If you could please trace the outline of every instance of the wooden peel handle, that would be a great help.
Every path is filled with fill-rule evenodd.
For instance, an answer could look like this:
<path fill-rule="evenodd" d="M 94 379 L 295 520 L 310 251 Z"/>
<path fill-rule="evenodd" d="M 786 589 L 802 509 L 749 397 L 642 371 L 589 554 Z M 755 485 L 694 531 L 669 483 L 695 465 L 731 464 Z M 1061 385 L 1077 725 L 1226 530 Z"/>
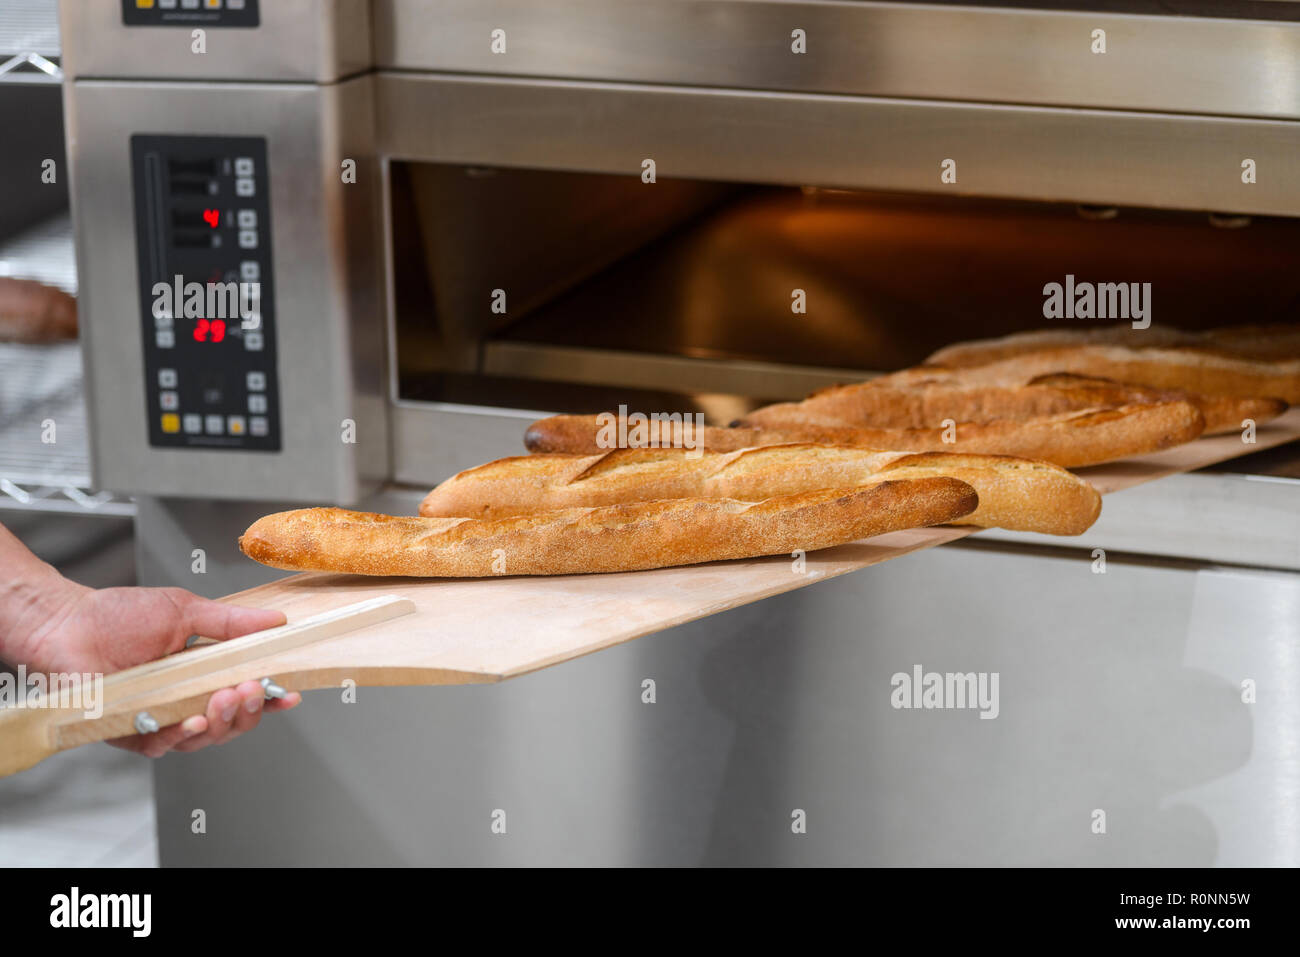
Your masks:
<path fill-rule="evenodd" d="M 17 707 L 0 710 L 0 778 L 32 766 L 62 749 L 136 733 L 135 717 L 146 711 L 162 728 L 203 710 L 210 693 L 251 678 L 277 674 L 274 655 L 413 612 L 416 606 L 410 599 L 386 594 L 286 624 L 220 643 L 208 644 L 108 676 L 102 683 L 102 713 L 91 717 L 81 707 Z"/>

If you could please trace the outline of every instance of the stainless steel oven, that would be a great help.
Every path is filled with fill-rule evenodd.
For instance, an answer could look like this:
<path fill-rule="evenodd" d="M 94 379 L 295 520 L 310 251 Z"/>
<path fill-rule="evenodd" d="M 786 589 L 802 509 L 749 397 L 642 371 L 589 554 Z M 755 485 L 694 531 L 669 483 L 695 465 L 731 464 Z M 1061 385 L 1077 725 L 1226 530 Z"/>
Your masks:
<path fill-rule="evenodd" d="M 914 363 L 945 342 L 1043 326 L 1041 286 L 1069 274 L 1152 282 L 1154 322 L 1193 327 L 1293 317 L 1300 300 L 1292 259 L 1300 240 L 1300 4 L 1165 2 L 902 3 L 727 0 L 249 0 L 199 3 L 63 3 L 65 97 L 94 471 L 100 487 L 135 495 L 141 578 L 218 596 L 270 576 L 238 555 L 234 540 L 251 519 L 282 502 L 337 503 L 410 510 L 428 487 L 458 469 L 520 450 L 523 427 L 541 413 L 612 408 L 702 412 L 721 424 L 759 403 Z M 993 534 L 719 616 L 500 687 L 368 691 L 356 707 L 313 694 L 304 709 L 222 752 L 162 761 L 156 774 L 163 862 L 388 862 L 1295 863 L 1294 778 L 1293 696 L 1247 709 L 1232 697 L 1244 677 L 1292 675 L 1300 593 L 1300 471 L 1292 448 L 1108 497 L 1102 522 L 1081 542 Z M 997 722 L 889 709 L 888 676 L 920 664 L 1002 673 L 1008 700 Z M 176 281 L 258 282 L 260 308 L 215 328 L 210 314 L 157 300 Z M 195 839 L 185 822 L 206 801 L 230 821 L 225 838 Z M 488 816 L 506 803 L 518 810 L 519 836 L 495 841 Z M 649 710 L 636 693 L 647 675 L 674 689 Z M 1093 548 L 1125 554 L 1104 578 L 1090 573 Z M 1096 809 L 1110 809 L 1111 837 L 1089 830 Z M 818 823 L 792 836 L 792 808 Z M 190 573 L 193 549 L 208 555 L 205 574 Z"/>

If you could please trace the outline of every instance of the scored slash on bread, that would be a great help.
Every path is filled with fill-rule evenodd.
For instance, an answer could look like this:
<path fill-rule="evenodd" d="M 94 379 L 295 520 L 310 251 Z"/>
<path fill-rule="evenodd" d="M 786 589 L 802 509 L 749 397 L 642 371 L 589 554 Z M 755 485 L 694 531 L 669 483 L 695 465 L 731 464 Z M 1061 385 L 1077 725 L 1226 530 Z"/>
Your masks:
<path fill-rule="evenodd" d="M 1119 345 L 1139 350 L 1149 348 L 1173 348 L 1222 354 L 1257 360 L 1300 358 L 1300 323 L 1223 327 L 1196 332 L 1161 326 L 1135 330 L 1130 323 L 1078 329 L 1055 329 L 1039 330 L 953 344 L 940 349 L 927 359 L 927 363 L 953 367 L 979 365 L 1045 349 L 1085 345 Z"/>
<path fill-rule="evenodd" d="M 947 369 L 960 369 L 968 384 L 992 386 L 1027 381 L 1044 374 L 1069 373 L 1107 378 L 1128 384 L 1164 389 L 1179 389 L 1211 396 L 1279 399 L 1292 404 L 1300 402 L 1300 356 L 1288 354 L 1290 346 L 1269 347 L 1264 339 L 1253 340 L 1250 354 L 1205 346 L 1160 345 L 1136 346 L 1101 342 L 1070 345 L 1045 345 L 1052 340 L 1043 336 L 1036 347 L 1019 350 L 1002 345 L 960 344 L 935 352 L 924 365 L 888 378 L 903 382 Z M 1271 357 L 1261 357 L 1273 349 Z"/>
<path fill-rule="evenodd" d="M 952 430 L 939 426 L 923 428 L 879 428 L 850 424 L 830 415 L 820 419 L 806 414 L 802 403 L 784 403 L 757 410 L 736 427 L 696 427 L 688 422 L 663 423 L 658 439 L 658 446 L 721 451 L 795 443 L 825 443 L 877 450 L 1005 455 L 1048 462 L 1071 469 L 1167 448 L 1195 439 L 1204 430 L 1205 418 L 1195 406 L 1185 402 L 1128 404 L 1112 408 L 1090 409 L 1021 419 L 1003 418 L 982 422 L 956 422 Z M 594 416 L 552 416 L 531 424 L 524 439 L 529 451 L 595 454 L 606 450 L 599 445 L 605 420 Z"/>
<path fill-rule="evenodd" d="M 422 502 L 419 514 L 432 517 L 466 516 L 492 518 L 574 507 L 597 507 L 623 502 L 689 498 L 724 498 L 751 502 L 827 488 L 843 488 L 908 478 L 946 476 L 968 482 L 979 495 L 979 507 L 961 523 L 1062 535 L 1079 535 L 1092 525 L 1101 510 L 1100 495 L 1088 482 L 1053 464 L 1001 456 L 864 450 L 859 448 L 802 443 L 696 455 L 685 449 L 619 449 L 595 455 L 545 454 L 507 458 L 466 470 L 440 484 Z"/>
<path fill-rule="evenodd" d="M 1134 405 L 1179 402 L 1195 405 L 1206 419 L 1205 435 L 1239 429 L 1244 418 L 1264 422 L 1286 412 L 1287 403 L 1279 399 L 1200 394 L 1178 389 L 1160 389 L 1075 373 L 1050 373 L 1028 378 L 1010 364 L 994 372 L 981 367 L 956 369 L 923 366 L 884 376 L 868 382 L 822 389 L 801 402 L 768 407 L 784 410 L 797 406 L 804 420 L 876 427 L 920 427 L 950 419 L 959 422 L 977 422 L 1000 418 L 1029 420 L 1061 413 Z M 751 424 L 762 424 L 767 411 L 761 408 L 744 420 Z"/>
<path fill-rule="evenodd" d="M 936 476 L 883 482 L 859 488 L 824 489 L 751 502 L 696 498 L 557 510 L 499 519 L 398 517 L 326 507 L 276 513 L 257 520 L 238 541 L 248 557 L 275 568 L 372 575 L 474 577 L 630 571 L 807 551 L 839 545 L 898 530 L 953 522 L 975 511 L 979 499 L 973 487 L 955 478 Z"/>

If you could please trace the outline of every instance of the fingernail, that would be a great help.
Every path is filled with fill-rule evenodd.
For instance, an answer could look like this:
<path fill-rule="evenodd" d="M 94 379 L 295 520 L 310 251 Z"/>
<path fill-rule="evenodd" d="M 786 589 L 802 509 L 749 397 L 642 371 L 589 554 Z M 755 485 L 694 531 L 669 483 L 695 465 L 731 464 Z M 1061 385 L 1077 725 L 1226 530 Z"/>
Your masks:
<path fill-rule="evenodd" d="M 234 717 L 237 711 L 237 705 L 231 705 L 222 711 L 221 715 L 223 722 L 230 722 Z"/>
<path fill-rule="evenodd" d="M 182 729 L 185 737 L 188 738 L 200 733 L 199 722 L 193 719 L 189 719 L 182 724 Z"/>
<path fill-rule="evenodd" d="M 255 713 L 262 708 L 263 701 L 262 696 L 258 695 L 246 701 L 244 706 L 249 713 Z"/>

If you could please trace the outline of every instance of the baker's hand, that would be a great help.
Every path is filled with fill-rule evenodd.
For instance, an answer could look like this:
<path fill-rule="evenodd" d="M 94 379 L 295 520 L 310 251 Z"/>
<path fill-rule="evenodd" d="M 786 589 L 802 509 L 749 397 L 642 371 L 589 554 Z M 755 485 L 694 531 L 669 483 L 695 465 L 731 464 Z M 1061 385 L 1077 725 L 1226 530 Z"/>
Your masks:
<path fill-rule="evenodd" d="M 24 617 L 30 624 L 23 641 L 25 663 L 30 669 L 50 673 L 110 673 L 150 661 L 183 649 L 190 634 L 224 640 L 286 623 L 284 615 L 277 611 L 240 607 L 208 600 L 179 588 L 120 587 L 95 590 L 76 584 L 56 575 L 47 580 Z M 204 714 L 194 715 L 154 733 L 114 739 L 107 743 L 156 758 L 172 750 L 186 752 L 225 743 L 257 726 L 263 713 L 289 710 L 302 700 L 298 693 L 266 702 L 260 682 L 250 681 L 213 693 Z"/>

